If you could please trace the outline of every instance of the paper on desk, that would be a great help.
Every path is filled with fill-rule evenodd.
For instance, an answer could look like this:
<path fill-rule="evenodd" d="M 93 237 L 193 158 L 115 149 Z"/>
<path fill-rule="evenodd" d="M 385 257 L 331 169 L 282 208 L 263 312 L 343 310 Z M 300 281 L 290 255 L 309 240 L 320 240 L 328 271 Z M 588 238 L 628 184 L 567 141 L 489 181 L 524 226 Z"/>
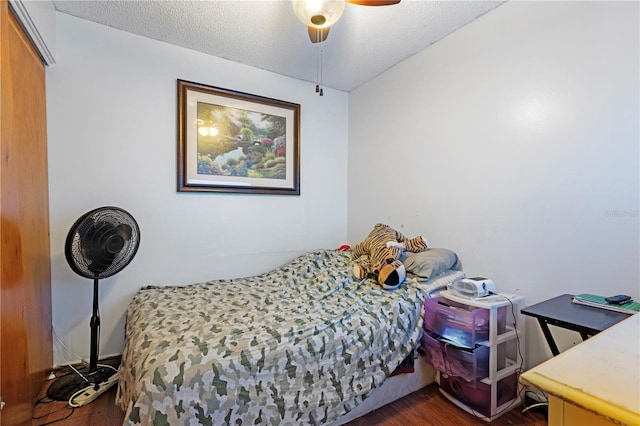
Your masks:
<path fill-rule="evenodd" d="M 590 294 L 580 294 L 572 297 L 572 302 L 578 304 L 604 309 L 627 314 L 634 314 L 640 311 L 640 303 L 634 302 L 633 301 L 618 305 L 607 303 L 604 297 Z"/>

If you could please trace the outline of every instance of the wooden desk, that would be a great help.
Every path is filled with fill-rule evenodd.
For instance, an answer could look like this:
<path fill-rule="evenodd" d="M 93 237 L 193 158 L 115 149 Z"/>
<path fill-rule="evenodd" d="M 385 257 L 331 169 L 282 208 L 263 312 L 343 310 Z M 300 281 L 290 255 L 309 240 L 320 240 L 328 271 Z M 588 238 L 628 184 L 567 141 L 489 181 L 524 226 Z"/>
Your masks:
<path fill-rule="evenodd" d="M 548 325 L 552 325 L 579 332 L 583 340 L 600 332 L 626 319 L 631 315 L 572 303 L 572 295 L 565 294 L 522 309 L 521 313 L 525 315 L 531 316 L 537 319 L 553 355 L 558 355 L 559 351 L 557 345 L 554 340 Z"/>
<path fill-rule="evenodd" d="M 549 394 L 549 426 L 566 425 L 610 425 L 614 424 L 640 425 L 640 314 L 636 314 L 523 374 L 520 379 L 525 385 L 533 385 Z"/>

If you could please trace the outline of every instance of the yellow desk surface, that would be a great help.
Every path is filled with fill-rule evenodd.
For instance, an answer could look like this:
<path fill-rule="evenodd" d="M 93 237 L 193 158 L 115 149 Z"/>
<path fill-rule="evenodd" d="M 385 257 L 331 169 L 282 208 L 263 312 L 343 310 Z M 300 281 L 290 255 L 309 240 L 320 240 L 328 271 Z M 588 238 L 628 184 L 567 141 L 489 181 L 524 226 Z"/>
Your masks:
<path fill-rule="evenodd" d="M 640 425 L 640 314 L 636 314 L 623 321 L 530 370 L 520 376 L 523 383 L 532 385 L 565 402 L 619 423 L 631 425 Z M 550 405 L 550 425 L 552 410 L 556 409 Z"/>

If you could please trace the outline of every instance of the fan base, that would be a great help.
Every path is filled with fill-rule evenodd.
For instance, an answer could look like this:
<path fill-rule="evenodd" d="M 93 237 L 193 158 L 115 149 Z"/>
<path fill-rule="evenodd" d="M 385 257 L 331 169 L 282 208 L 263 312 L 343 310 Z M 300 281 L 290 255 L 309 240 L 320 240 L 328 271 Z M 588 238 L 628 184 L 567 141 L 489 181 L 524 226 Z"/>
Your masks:
<path fill-rule="evenodd" d="M 73 371 L 58 378 L 48 387 L 46 394 L 50 399 L 58 401 L 67 401 L 77 392 L 93 384 L 100 384 L 107 381 L 113 375 L 117 372 L 111 368 L 99 367 L 95 371 L 91 372 L 89 368 L 81 369 L 77 370 L 89 381 L 85 381 L 80 375 Z"/>

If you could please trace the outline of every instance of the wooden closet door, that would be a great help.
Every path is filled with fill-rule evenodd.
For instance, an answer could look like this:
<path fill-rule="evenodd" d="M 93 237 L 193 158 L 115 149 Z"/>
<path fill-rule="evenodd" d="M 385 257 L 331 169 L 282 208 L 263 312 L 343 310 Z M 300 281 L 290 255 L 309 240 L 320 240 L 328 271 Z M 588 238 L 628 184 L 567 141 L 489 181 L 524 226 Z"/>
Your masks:
<path fill-rule="evenodd" d="M 48 181 L 46 130 L 45 76 L 44 65 L 8 9 L 7 0 L 0 0 L 0 241 L 0 392 L 5 405 L 0 414 L 1 425 L 30 425 L 33 404 L 52 366 L 51 293 L 49 232 Z"/>

